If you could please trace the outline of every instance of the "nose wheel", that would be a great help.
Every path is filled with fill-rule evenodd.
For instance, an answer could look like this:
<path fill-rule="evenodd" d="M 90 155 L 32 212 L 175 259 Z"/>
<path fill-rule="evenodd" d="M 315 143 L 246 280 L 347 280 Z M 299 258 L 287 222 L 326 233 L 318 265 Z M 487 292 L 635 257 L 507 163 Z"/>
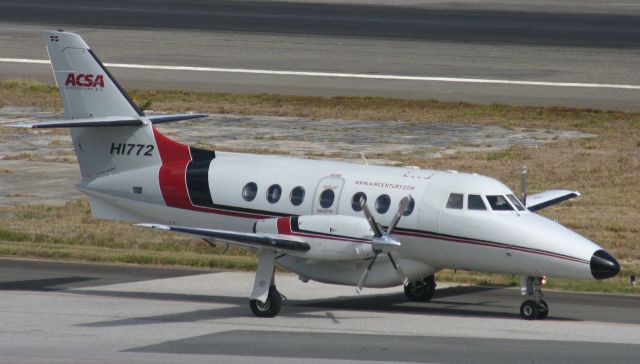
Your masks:
<path fill-rule="evenodd" d="M 520 313 L 522 318 L 526 320 L 544 319 L 548 316 L 549 310 L 547 303 L 542 299 L 539 304 L 533 300 L 527 300 L 522 303 L 520 309 Z"/>
<path fill-rule="evenodd" d="M 543 294 L 541 288 L 544 277 L 526 277 L 526 282 L 523 278 L 523 286 L 522 288 L 523 292 L 533 297 L 534 299 L 525 300 L 520 307 L 520 313 L 522 318 L 526 320 L 542 320 L 547 318 L 549 313 L 549 306 L 546 301 L 542 299 Z"/>
<path fill-rule="evenodd" d="M 408 283 L 404 288 L 405 294 L 409 301 L 424 302 L 428 302 L 433 296 L 435 292 L 436 286 L 434 275 L 432 275 L 422 279 Z"/>

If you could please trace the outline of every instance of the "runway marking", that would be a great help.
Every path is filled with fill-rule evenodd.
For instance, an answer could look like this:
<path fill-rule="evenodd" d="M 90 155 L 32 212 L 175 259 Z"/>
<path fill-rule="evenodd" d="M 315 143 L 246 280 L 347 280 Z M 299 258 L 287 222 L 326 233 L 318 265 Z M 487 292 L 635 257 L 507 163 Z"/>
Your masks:
<path fill-rule="evenodd" d="M 113 68 L 139 69 L 158 70 L 186 71 L 207 72 L 253 74 L 295 76 L 347 78 L 383 80 L 396 80 L 417 81 L 492 84 L 561 87 L 590 88 L 624 89 L 631 90 L 640 90 L 640 85 L 588 83 L 535 81 L 488 79 L 446 77 L 424 76 L 383 75 L 369 74 L 347 73 L 320 72 L 300 71 L 287 71 L 256 69 L 181 66 L 152 65 L 140 64 L 112 63 L 104 63 L 105 66 Z M 50 64 L 50 61 L 46 60 L 11 58 L 0 58 L 0 62 L 7 63 Z"/>

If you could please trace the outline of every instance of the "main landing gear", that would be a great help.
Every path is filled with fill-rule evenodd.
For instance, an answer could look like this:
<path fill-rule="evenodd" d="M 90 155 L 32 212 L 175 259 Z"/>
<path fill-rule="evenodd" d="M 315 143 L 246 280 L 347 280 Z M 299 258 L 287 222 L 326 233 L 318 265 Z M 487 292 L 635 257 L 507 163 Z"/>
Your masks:
<path fill-rule="evenodd" d="M 257 299 L 250 299 L 250 306 L 251 310 L 256 317 L 260 317 L 271 318 L 276 316 L 279 312 L 281 308 L 282 304 L 283 296 L 279 293 L 274 285 L 270 286 L 266 300 L 263 302 Z"/>
<path fill-rule="evenodd" d="M 416 281 L 411 282 L 404 287 L 405 294 L 409 301 L 424 302 L 430 301 L 435 292 L 436 286 L 434 275 L 432 275 Z"/>
<path fill-rule="evenodd" d="M 549 307 L 546 301 L 542 299 L 543 294 L 541 288 L 547 279 L 544 277 L 523 277 L 521 279 L 521 291 L 523 295 L 533 296 L 534 299 L 530 299 L 523 302 L 520 308 L 521 317 L 526 320 L 533 320 L 537 319 L 542 320 L 547 318 L 549 313 Z"/>
<path fill-rule="evenodd" d="M 259 254 L 259 260 L 253 290 L 250 299 L 250 306 L 251 310 L 256 317 L 269 318 L 275 317 L 280 311 L 282 305 L 283 297 L 277 290 L 275 284 L 275 252 L 270 249 L 263 249 Z"/>

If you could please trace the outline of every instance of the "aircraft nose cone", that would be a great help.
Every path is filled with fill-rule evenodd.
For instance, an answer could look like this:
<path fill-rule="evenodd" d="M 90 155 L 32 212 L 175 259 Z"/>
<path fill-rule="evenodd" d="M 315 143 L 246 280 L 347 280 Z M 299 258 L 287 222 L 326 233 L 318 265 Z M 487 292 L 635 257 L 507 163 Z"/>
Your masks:
<path fill-rule="evenodd" d="M 590 266 L 592 274 L 595 279 L 604 279 L 613 277 L 617 275 L 620 270 L 620 266 L 616 259 L 612 257 L 609 253 L 604 250 L 597 250 L 593 255 L 590 261 Z"/>

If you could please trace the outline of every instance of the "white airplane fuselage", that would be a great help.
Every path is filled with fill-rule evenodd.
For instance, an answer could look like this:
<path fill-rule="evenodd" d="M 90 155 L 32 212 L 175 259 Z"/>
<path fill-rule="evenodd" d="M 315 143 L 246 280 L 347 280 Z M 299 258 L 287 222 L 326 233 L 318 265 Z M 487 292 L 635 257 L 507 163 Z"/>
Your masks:
<path fill-rule="evenodd" d="M 595 252 L 603 248 L 553 221 L 528 211 L 469 210 L 465 200 L 462 209 L 446 208 L 450 193 L 481 195 L 486 196 L 514 194 L 504 184 L 481 175 L 410 168 L 377 166 L 333 161 L 299 159 L 286 157 L 217 152 L 206 157 L 197 169 L 188 170 L 189 158 L 183 145 L 184 160 L 178 164 L 98 177 L 83 182 L 77 187 L 89 195 L 94 216 L 114 219 L 119 214 L 125 220 L 251 232 L 256 221 L 283 216 L 330 215 L 363 217 L 362 212 L 353 209 L 353 196 L 362 191 L 371 205 L 382 194 L 390 197 L 388 212 L 382 213 L 371 209 L 380 225 L 388 226 L 399 200 L 410 194 L 416 202 L 413 211 L 402 219 L 393 233 L 403 242 L 397 253 L 409 279 L 428 276 L 443 268 L 581 279 L 592 279 L 590 260 Z M 330 246 L 320 246 L 308 252 L 290 253 L 278 259 L 278 263 L 306 278 L 329 283 L 355 285 L 366 263 L 363 259 L 370 250 L 360 244 L 342 240 Z M 388 260 L 378 263 L 365 284 L 371 287 L 393 286 L 401 283 Z M 341 259 L 318 259 L 318 249 L 340 249 L 354 252 Z M 327 189 L 334 190 L 334 201 L 327 207 L 320 206 L 320 194 Z M 254 182 L 258 189 L 252 201 L 243 200 L 243 187 Z M 274 203 L 268 202 L 267 191 L 273 185 L 280 185 L 280 198 Z M 291 201 L 291 191 L 297 187 L 304 189 L 304 197 L 297 207 Z M 142 187 L 142 193 L 133 193 L 134 187 Z M 158 148 L 161 154 L 165 152 L 161 140 Z"/>

